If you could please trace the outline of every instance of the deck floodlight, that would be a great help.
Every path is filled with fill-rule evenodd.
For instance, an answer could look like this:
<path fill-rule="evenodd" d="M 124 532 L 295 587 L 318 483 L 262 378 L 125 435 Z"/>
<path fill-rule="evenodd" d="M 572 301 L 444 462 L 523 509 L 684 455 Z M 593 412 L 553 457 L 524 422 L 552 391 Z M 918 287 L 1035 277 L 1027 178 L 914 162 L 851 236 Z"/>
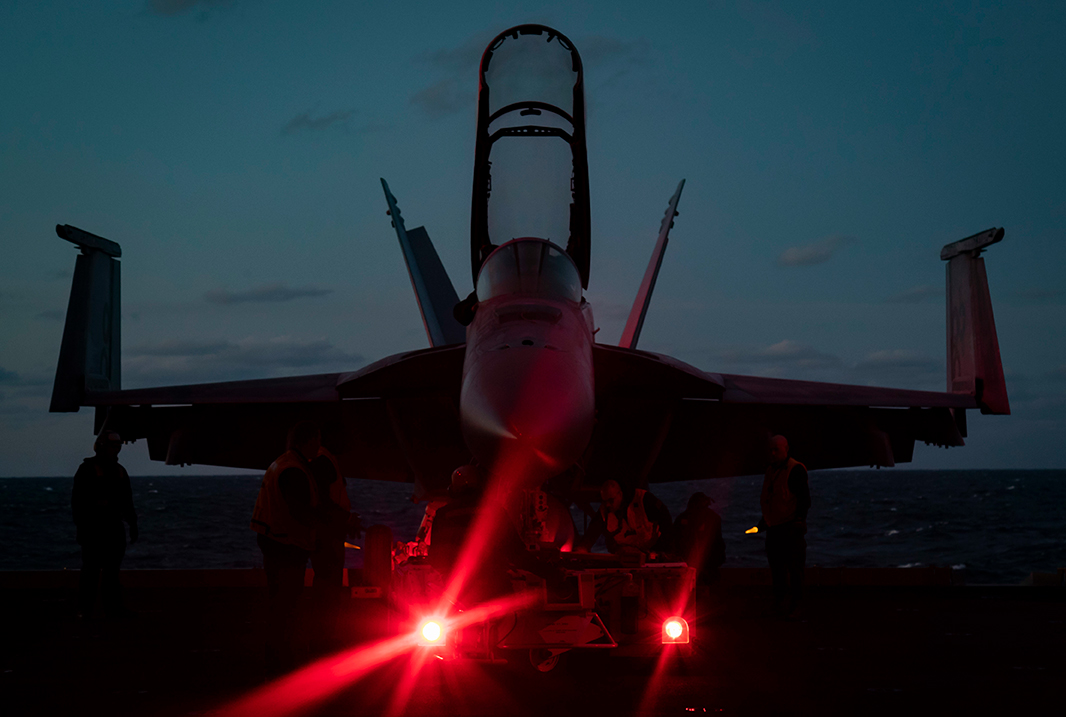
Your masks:
<path fill-rule="evenodd" d="M 690 631 L 689 626 L 686 620 L 679 616 L 674 616 L 666 619 L 663 623 L 662 628 L 661 639 L 663 644 L 688 644 L 690 641 Z"/>
<path fill-rule="evenodd" d="M 420 625 L 417 634 L 417 640 L 419 645 L 426 646 L 432 646 L 444 644 L 445 632 L 442 620 L 435 618 L 431 618 L 423 621 Z"/>

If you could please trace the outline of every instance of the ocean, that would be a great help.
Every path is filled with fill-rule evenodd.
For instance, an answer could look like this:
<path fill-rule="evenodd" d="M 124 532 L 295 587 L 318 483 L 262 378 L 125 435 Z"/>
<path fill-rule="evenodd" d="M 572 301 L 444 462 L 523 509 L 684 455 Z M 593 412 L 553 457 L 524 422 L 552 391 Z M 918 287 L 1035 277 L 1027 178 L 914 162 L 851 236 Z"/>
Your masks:
<path fill-rule="evenodd" d="M 1051 572 L 1066 565 L 1066 470 L 927 471 L 894 469 L 814 471 L 810 474 L 812 506 L 808 521 L 808 564 L 829 567 L 895 567 L 950 566 L 964 571 L 968 584 L 1018 584 L 1032 571 Z M 261 480 L 256 476 L 134 476 L 132 483 L 142 538 L 127 549 L 124 569 L 192 569 L 260 567 L 262 562 L 249 521 Z M 70 515 L 71 478 L 27 478 L 0 478 L 0 570 L 55 570 L 80 567 L 80 553 Z M 728 567 L 765 566 L 762 537 L 743 533 L 758 522 L 761 475 L 728 479 L 681 482 L 650 486 L 676 517 L 694 491 L 703 491 L 715 501 L 712 507 L 722 515 Z M 411 485 L 349 480 L 349 495 L 365 526 L 380 524 L 391 526 L 396 540 L 413 540 L 425 506 L 410 502 Z M 362 565 L 359 550 L 348 550 L 349 568 Z"/>

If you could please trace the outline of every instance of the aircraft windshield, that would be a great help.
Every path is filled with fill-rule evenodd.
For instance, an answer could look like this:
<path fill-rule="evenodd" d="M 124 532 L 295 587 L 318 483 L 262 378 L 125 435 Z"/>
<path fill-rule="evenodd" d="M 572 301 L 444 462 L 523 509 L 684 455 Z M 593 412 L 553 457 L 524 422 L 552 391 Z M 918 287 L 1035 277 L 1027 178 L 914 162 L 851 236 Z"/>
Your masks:
<path fill-rule="evenodd" d="M 581 301 L 581 280 L 574 262 L 559 248 L 547 242 L 534 239 L 526 239 L 508 243 L 494 251 L 485 261 L 478 276 L 476 289 L 479 301 L 484 301 L 498 296 L 510 294 L 524 294 L 540 296 L 545 298 Z"/>
<path fill-rule="evenodd" d="M 571 208 L 573 197 L 574 158 L 572 144 L 574 137 L 574 95 L 581 74 L 576 70 L 573 49 L 563 37 L 550 31 L 528 29 L 500 37 L 487 53 L 483 66 L 483 91 L 487 90 L 489 122 L 487 229 L 489 243 L 498 245 L 518 237 L 542 237 L 566 246 L 571 234 Z"/>

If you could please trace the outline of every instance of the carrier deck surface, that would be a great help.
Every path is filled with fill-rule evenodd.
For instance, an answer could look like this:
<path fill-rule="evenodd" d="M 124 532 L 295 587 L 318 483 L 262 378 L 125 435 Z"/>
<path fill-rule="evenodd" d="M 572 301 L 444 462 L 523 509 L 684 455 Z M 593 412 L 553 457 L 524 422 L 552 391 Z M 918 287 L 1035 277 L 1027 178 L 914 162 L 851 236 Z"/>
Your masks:
<path fill-rule="evenodd" d="M 1066 589 L 1053 587 L 988 587 L 951 585 L 951 571 L 871 570 L 811 571 L 806 610 L 799 622 L 783 622 L 769 617 L 765 570 L 724 570 L 722 585 L 697 597 L 693 655 L 657 671 L 655 663 L 586 653 L 546 675 L 481 663 L 427 663 L 399 714 L 539 715 L 846 714 L 905 714 L 937 710 L 943 714 L 1001 714 L 1041 708 L 1061 710 L 1066 702 Z M 76 573 L 1 573 L 0 686 L 4 715 L 37 714 L 177 715 L 206 714 L 264 684 L 261 634 L 266 602 L 261 573 L 254 571 L 130 571 L 123 574 L 127 604 L 138 611 L 136 619 L 80 623 L 75 614 Z M 311 715 L 385 715 L 411 662 L 403 658 L 387 663 L 315 707 Z M 352 640 L 371 640 L 381 626 L 373 600 L 352 600 L 346 620 Z"/>

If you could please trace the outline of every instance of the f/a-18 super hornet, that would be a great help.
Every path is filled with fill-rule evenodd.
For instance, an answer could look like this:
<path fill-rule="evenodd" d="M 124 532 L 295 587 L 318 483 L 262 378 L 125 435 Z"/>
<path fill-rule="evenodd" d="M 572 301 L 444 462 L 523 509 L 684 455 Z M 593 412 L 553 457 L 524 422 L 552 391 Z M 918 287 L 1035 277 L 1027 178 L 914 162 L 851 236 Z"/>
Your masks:
<path fill-rule="evenodd" d="M 574 44 L 561 33 L 540 25 L 521 25 L 496 36 L 481 58 L 471 216 L 472 293 L 461 301 L 423 227 L 408 229 L 387 183 L 381 182 L 431 347 L 390 356 L 352 372 L 128 390 L 120 388 L 120 245 L 68 225 L 57 226 L 59 236 L 80 246 L 50 408 L 56 413 L 96 407 L 95 429 L 116 430 L 124 440 L 146 439 L 151 460 L 264 470 L 284 449 L 286 430 L 300 419 L 316 421 L 347 477 L 415 483 L 416 497 L 442 492 L 454 468 L 474 461 L 492 471 L 515 474 L 526 488 L 566 473 L 588 487 L 610 478 L 635 488 L 658 482 L 752 474 L 763 470 L 768 436 L 786 434 L 794 455 L 810 468 L 887 465 L 911 461 L 915 441 L 942 446 L 963 446 L 968 409 L 994 414 L 1010 413 L 981 251 L 1002 239 L 1004 230 L 994 228 L 945 246 L 940 258 L 947 261 L 947 392 L 931 392 L 712 373 L 637 347 L 684 183 L 673 194 L 619 345 L 598 344 L 592 308 L 583 296 L 590 279 L 591 228 L 582 61 Z"/>

